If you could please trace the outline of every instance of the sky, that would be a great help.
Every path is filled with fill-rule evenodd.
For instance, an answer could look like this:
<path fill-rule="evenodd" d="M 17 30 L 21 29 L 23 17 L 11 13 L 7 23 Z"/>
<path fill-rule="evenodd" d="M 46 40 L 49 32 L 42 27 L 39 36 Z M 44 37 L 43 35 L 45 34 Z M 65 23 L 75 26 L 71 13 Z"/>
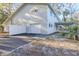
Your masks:
<path fill-rule="evenodd" d="M 74 6 L 71 7 L 79 11 L 79 3 L 75 3 Z"/>

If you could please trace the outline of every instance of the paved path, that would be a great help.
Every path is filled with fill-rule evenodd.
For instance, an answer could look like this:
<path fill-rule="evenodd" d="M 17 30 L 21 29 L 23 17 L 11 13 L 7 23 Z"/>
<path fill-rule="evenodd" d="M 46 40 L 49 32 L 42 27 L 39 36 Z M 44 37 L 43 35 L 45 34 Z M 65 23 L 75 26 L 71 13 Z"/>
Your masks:
<path fill-rule="evenodd" d="M 0 38 L 0 50 L 3 51 L 1 50 L 5 51 L 9 51 L 7 52 L 11 51 L 16 48 L 22 45 L 29 43 L 28 39 L 27 41 L 22 40 L 22 38 Z"/>

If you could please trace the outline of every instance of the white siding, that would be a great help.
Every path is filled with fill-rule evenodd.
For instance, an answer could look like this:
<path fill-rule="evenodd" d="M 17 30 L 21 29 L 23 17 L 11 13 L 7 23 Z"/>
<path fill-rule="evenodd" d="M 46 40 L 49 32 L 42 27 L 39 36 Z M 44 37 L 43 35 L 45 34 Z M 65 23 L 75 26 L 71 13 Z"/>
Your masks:
<path fill-rule="evenodd" d="M 13 16 L 15 17 L 12 17 L 11 23 L 12 21 L 12 27 L 14 25 L 29 25 L 29 31 L 26 32 L 29 33 L 34 33 L 43 34 L 47 34 L 47 5 L 41 4 L 25 4 L 27 5 L 22 8 L 24 9 L 22 9 L 17 13 Z M 31 12 L 30 11 L 32 8 L 36 8 L 34 7 L 38 8 L 38 12 L 37 13 L 33 13 L 31 14 L 35 16 L 34 17 L 30 17 L 26 15 Z M 41 28 L 39 28 L 40 25 Z M 36 25 L 34 24 L 37 23 Z M 10 25 L 11 25 L 11 24 L 7 24 Z M 4 30 L 7 31 L 9 30 Z M 35 19 L 35 17 L 36 17 L 36 18 Z M 11 27 L 11 26 L 10 26 L 10 27 Z"/>
<path fill-rule="evenodd" d="M 20 13 L 18 13 L 12 18 L 13 22 L 13 24 L 26 24 L 31 22 L 35 22 L 40 23 L 46 20 L 47 18 L 47 13 L 46 15 L 47 11 L 46 8 L 47 10 L 47 6 L 45 5 L 43 5 L 39 4 L 41 5 L 35 4 L 26 4 L 26 6 L 22 9 L 18 12 Z M 39 8 L 38 9 L 38 12 L 36 13 L 30 13 L 31 9 L 35 7 Z M 32 14 L 30 16 L 26 14 Z M 40 18 L 35 18 L 35 17 L 39 17 Z M 34 17 L 31 16 L 35 15 L 34 16 Z"/>
<path fill-rule="evenodd" d="M 57 22 L 57 20 L 55 16 L 52 12 L 50 12 L 50 10 L 47 5 L 44 5 L 44 4 L 26 4 L 26 6 L 22 8 L 19 12 L 15 14 L 15 16 L 14 17 L 12 17 L 12 24 L 11 23 L 8 23 L 8 25 L 12 25 L 12 27 L 10 26 L 9 32 L 12 32 L 10 34 L 12 34 L 13 32 L 16 32 L 16 33 L 14 33 L 15 35 L 16 33 L 23 33 L 23 31 L 22 32 L 19 31 L 24 30 L 25 33 L 38 33 L 38 34 L 49 34 L 55 32 L 56 29 L 55 28 L 54 24 L 55 24 L 55 22 Z M 31 17 L 29 17 L 28 13 L 30 13 L 30 10 L 34 7 L 38 9 L 38 12 L 37 13 L 32 13 L 32 15 L 34 15 L 34 17 L 31 16 Z M 17 29 L 18 28 L 17 25 L 19 25 L 20 30 L 17 32 Z M 23 29 L 21 25 L 28 25 L 26 26 L 25 27 L 23 26 Z M 52 26 L 48 25 L 51 24 Z M 36 17 L 35 19 L 34 17 Z M 12 27 L 14 27 L 12 28 Z M 14 26 L 13 25 L 14 25 Z M 16 25 L 16 26 L 15 26 Z M 21 27 L 20 27 L 21 26 Z M 26 30 L 26 31 L 25 31 Z"/>
<path fill-rule="evenodd" d="M 47 13 L 48 17 L 47 20 L 48 18 L 47 24 L 48 30 L 48 34 L 53 33 L 56 31 L 55 25 L 56 21 L 57 23 L 58 21 L 56 17 L 52 11 L 48 8 L 48 12 Z"/>

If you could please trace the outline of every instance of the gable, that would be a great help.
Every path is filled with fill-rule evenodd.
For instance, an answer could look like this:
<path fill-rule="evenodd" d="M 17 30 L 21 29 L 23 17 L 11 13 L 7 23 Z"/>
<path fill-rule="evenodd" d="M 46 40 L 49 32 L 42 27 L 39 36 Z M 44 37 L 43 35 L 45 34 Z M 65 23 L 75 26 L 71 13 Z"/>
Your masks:
<path fill-rule="evenodd" d="M 41 23 L 43 21 L 47 20 L 47 5 L 45 4 L 26 4 L 23 8 L 12 17 L 11 16 L 11 20 L 9 20 L 13 23 L 11 24 L 21 24 L 34 23 Z"/>

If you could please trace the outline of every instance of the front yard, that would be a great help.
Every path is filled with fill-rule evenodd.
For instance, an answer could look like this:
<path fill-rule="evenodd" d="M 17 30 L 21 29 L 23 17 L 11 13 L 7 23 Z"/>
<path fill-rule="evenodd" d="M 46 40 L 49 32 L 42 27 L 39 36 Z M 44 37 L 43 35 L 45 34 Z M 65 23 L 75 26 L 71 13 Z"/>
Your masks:
<path fill-rule="evenodd" d="M 21 37 L 16 36 L 14 37 L 7 38 L 3 39 L 5 38 L 0 38 L 0 42 L 2 40 L 4 41 L 2 41 L 4 46 L 4 44 L 7 46 L 15 47 L 14 48 L 8 51 L 8 50 L 4 50 L 7 48 L 7 49 L 10 47 L 3 48 L 0 47 L 0 50 L 3 50 L 8 52 L 6 54 L 5 52 L 1 55 L 6 55 L 11 56 L 9 55 L 15 56 L 13 55 L 17 56 L 21 55 L 22 56 L 66 56 L 64 55 L 70 56 L 74 55 L 75 56 L 79 55 L 79 41 L 69 40 L 61 40 L 58 38 L 54 39 L 56 38 L 49 39 L 43 38 L 40 39 L 39 37 L 31 37 L 23 36 L 25 37 L 21 36 L 23 37 L 19 36 Z M 1 42 L 0 44 L 1 46 Z M 9 41 L 6 41 L 7 40 Z M 7 45 L 8 44 L 10 45 Z"/>

